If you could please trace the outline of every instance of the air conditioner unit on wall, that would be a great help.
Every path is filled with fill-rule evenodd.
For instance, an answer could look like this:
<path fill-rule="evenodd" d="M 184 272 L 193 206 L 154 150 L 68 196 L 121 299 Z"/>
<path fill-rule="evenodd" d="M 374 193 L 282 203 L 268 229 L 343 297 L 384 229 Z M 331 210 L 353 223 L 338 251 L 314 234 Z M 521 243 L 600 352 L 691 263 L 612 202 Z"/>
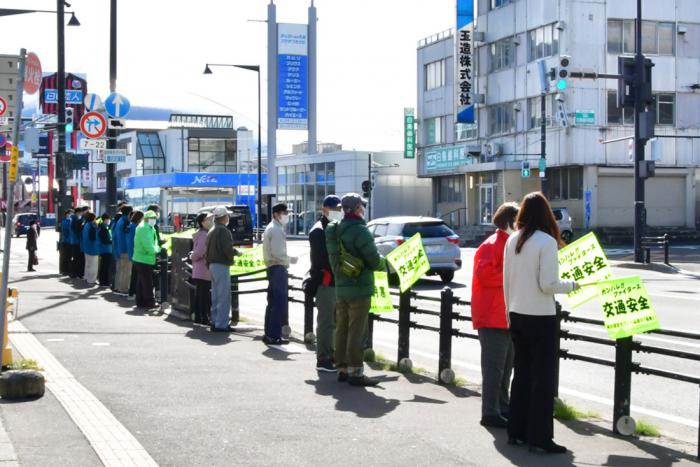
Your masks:
<path fill-rule="evenodd" d="M 491 142 L 484 144 L 483 153 L 487 155 L 488 156 L 492 156 L 499 155 L 503 154 L 503 147 L 501 143 Z"/>

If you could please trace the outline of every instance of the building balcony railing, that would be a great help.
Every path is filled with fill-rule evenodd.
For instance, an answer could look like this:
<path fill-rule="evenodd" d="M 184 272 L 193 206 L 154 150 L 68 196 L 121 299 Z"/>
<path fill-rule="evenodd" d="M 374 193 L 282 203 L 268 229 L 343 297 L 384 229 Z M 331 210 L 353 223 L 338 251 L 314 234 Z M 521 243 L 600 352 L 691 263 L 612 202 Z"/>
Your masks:
<path fill-rule="evenodd" d="M 421 48 L 431 44 L 448 38 L 454 36 L 454 27 L 449 29 L 445 30 L 422 39 L 418 41 L 417 48 Z"/>

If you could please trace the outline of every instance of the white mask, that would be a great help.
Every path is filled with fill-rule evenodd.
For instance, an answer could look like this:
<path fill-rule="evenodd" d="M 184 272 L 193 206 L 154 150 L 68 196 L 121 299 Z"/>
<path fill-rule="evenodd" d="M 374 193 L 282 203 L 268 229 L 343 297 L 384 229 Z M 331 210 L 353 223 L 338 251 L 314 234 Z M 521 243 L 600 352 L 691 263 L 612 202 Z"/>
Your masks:
<path fill-rule="evenodd" d="M 156 220 L 154 219 L 148 219 L 148 224 L 152 227 L 154 227 L 156 224 Z"/>
<path fill-rule="evenodd" d="M 283 225 L 287 225 L 289 221 L 289 216 L 288 214 L 284 214 L 279 217 L 279 222 Z"/>
<path fill-rule="evenodd" d="M 104 223 L 107 227 L 108 226 L 111 224 L 111 221 L 109 220 L 105 220 Z"/>
<path fill-rule="evenodd" d="M 329 220 L 334 221 L 338 221 L 342 220 L 343 216 L 342 212 L 333 210 L 330 210 L 327 216 L 326 216 Z"/>

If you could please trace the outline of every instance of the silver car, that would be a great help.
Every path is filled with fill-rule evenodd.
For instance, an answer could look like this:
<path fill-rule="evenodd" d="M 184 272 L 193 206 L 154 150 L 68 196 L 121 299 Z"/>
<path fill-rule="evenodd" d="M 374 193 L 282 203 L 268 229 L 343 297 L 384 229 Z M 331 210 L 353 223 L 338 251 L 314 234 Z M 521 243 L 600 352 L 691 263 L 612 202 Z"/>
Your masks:
<path fill-rule="evenodd" d="M 569 243 L 573 238 L 572 224 L 572 220 L 568 212 L 567 208 L 553 208 L 554 217 L 559 227 L 560 233 L 562 239 L 565 243 Z"/>
<path fill-rule="evenodd" d="M 377 218 L 368 223 L 368 228 L 372 234 L 379 253 L 385 256 L 394 249 L 417 233 L 421 234 L 425 251 L 431 266 L 430 275 L 438 274 L 444 283 L 452 282 L 456 270 L 460 269 L 462 264 L 459 245 L 459 236 L 453 231 L 440 219 L 428 217 L 409 216 Z"/>

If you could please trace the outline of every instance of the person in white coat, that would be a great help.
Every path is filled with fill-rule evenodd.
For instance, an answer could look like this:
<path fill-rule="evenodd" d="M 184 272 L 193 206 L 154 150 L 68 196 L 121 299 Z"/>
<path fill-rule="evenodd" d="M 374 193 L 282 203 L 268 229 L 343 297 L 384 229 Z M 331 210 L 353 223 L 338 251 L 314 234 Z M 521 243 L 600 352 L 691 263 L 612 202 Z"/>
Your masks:
<path fill-rule="evenodd" d="M 557 348 L 556 344 L 558 337 L 554 295 L 569 293 L 580 286 L 574 281 L 560 281 L 558 266 L 558 248 L 563 246 L 557 224 L 547 199 L 538 191 L 525 196 L 521 203 L 516 223 L 518 230 L 508 238 L 505 249 L 503 274 L 504 296 L 514 348 L 514 378 L 512 383 L 508 427 L 508 444 L 529 443 L 530 450 L 551 453 L 564 453 L 567 449 L 553 441 L 553 410 L 556 380 Z"/>

